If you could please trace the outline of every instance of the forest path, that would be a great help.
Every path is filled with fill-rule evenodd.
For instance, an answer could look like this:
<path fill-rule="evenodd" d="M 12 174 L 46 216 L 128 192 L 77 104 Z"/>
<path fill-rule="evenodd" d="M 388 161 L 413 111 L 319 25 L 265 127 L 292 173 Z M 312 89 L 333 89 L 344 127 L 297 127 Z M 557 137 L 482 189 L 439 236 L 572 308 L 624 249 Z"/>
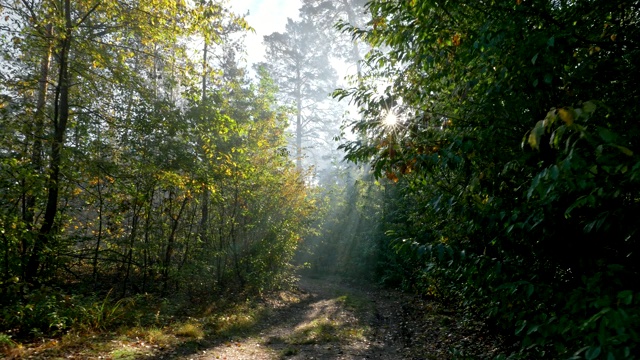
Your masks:
<path fill-rule="evenodd" d="M 236 360 L 247 359 L 399 359 L 407 358 L 400 354 L 404 346 L 401 333 L 402 305 L 407 296 L 394 291 L 377 289 L 360 284 L 350 284 L 336 278 L 326 278 L 318 279 L 303 277 L 300 281 L 297 296 L 274 307 L 262 321 L 254 326 L 249 333 L 225 339 L 205 340 L 206 346 L 194 348 L 183 348 L 169 354 L 156 355 L 156 359 L 232 359 Z"/>
<path fill-rule="evenodd" d="M 214 306 L 210 313 L 178 320 L 172 325 L 144 328 L 132 324 L 114 332 L 80 334 L 72 333 L 60 339 L 42 339 L 5 353 L 6 359 L 86 359 L 127 360 L 146 359 L 169 360 L 269 360 L 302 359 L 326 360 L 355 359 L 407 360 L 464 359 L 493 359 L 504 347 L 504 339 L 494 334 L 483 323 L 465 318 L 438 302 L 361 282 L 355 283 L 337 277 L 313 278 L 303 276 L 294 289 L 267 294 L 259 300 L 247 301 L 246 306 L 232 306 L 229 311 Z"/>

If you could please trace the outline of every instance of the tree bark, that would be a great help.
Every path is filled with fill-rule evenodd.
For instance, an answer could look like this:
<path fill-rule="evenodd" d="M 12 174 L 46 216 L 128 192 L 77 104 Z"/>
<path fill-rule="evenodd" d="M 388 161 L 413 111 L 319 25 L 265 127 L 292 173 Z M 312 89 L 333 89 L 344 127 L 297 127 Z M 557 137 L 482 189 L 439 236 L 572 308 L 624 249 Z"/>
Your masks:
<path fill-rule="evenodd" d="M 52 25 L 48 24 L 44 29 L 45 43 L 45 49 L 40 64 L 38 84 L 38 94 L 32 131 L 33 143 L 33 147 L 31 150 L 31 165 L 35 174 L 42 174 L 42 140 L 44 136 L 44 121 L 48 87 L 48 81 L 52 48 Z M 25 184 L 24 191 L 25 198 L 24 202 L 23 219 L 28 231 L 32 231 L 35 219 L 36 194 L 32 190 L 33 184 Z M 21 252 L 23 258 L 25 258 L 29 248 L 28 238 L 23 236 Z M 24 264 L 23 273 L 26 272 L 26 264 Z"/>
<path fill-rule="evenodd" d="M 358 40 L 354 39 L 352 45 L 353 43 L 352 50 L 352 58 L 356 65 L 357 73 L 358 84 L 360 84 L 362 80 L 361 58 L 360 53 L 359 47 Z M 349 0 L 343 0 L 344 7 L 347 13 L 349 24 L 355 27 L 359 26 L 358 25 L 356 16 Z"/>
<path fill-rule="evenodd" d="M 72 28 L 70 0 L 65 0 L 63 10 L 65 22 L 65 31 L 60 37 L 58 48 L 59 77 L 56 92 L 53 119 L 54 131 L 51 143 L 51 156 L 49 164 L 47 186 L 48 196 L 43 221 L 27 265 L 25 276 L 27 281 L 31 282 L 35 280 L 43 261 L 47 261 L 43 254 L 49 244 L 53 233 L 55 219 L 58 212 L 60 170 L 65 134 L 69 117 L 69 90 L 70 86 L 69 63 L 69 55 L 72 38 Z"/>
<path fill-rule="evenodd" d="M 296 118 L 296 166 L 299 171 L 303 170 L 302 169 L 302 140 L 303 132 L 302 117 L 301 113 L 302 109 L 302 105 L 301 82 L 302 82 L 299 65 L 296 69 L 296 103 L 297 107 Z"/>
<path fill-rule="evenodd" d="M 199 233 L 201 241 L 208 243 L 207 237 L 209 212 L 209 197 L 208 181 L 205 179 L 201 188 L 202 190 L 202 194 L 201 217 L 199 227 Z M 202 95 L 201 102 L 202 110 L 204 111 L 206 104 L 207 73 L 207 64 L 208 46 L 206 38 L 204 44 L 203 65 L 202 88 Z M 200 151 L 203 151 L 203 162 L 206 155 L 203 150 L 204 142 L 201 135 L 199 142 Z"/>
<path fill-rule="evenodd" d="M 163 288 L 162 293 L 165 294 L 168 288 L 169 274 L 173 252 L 174 252 L 175 242 L 175 235 L 183 212 L 188 202 L 189 198 L 185 196 L 178 213 L 176 217 L 172 219 L 172 224 L 171 231 L 169 236 L 165 253 L 165 257 L 163 267 Z"/>

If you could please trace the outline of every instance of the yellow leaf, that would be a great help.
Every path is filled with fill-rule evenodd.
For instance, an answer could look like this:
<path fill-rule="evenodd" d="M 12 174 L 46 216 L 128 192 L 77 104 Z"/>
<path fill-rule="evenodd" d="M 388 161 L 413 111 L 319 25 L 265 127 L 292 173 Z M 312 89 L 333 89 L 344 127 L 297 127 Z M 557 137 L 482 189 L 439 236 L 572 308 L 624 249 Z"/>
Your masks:
<path fill-rule="evenodd" d="M 531 147 L 531 148 L 539 150 L 541 138 L 545 131 L 545 124 L 544 120 L 539 120 L 536 125 L 529 135 L 528 140 L 528 142 Z"/>
<path fill-rule="evenodd" d="M 561 108 L 558 111 L 559 116 L 563 122 L 564 122 L 569 126 L 573 124 L 574 120 L 574 113 L 572 109 Z"/>
<path fill-rule="evenodd" d="M 633 151 L 623 146 L 615 145 L 622 153 L 628 156 L 633 156 Z"/>

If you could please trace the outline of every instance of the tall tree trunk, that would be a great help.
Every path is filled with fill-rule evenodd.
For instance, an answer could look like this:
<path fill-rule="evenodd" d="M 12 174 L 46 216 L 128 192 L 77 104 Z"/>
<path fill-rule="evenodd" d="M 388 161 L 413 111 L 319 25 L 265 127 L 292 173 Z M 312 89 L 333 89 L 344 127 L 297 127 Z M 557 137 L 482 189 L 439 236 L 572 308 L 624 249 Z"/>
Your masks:
<path fill-rule="evenodd" d="M 168 288 L 169 276 L 170 267 L 175 245 L 175 236 L 181 217 L 189 198 L 185 196 L 180 208 L 179 212 L 175 218 L 172 217 L 172 225 L 169 237 L 167 243 L 164 262 L 163 267 L 163 286 L 162 293 L 165 294 Z"/>
<path fill-rule="evenodd" d="M 72 37 L 71 9 L 70 0 L 65 0 L 63 9 L 65 22 L 65 33 L 60 37 L 58 50 L 59 78 L 56 90 L 53 119 L 54 127 L 53 137 L 51 141 L 51 156 L 49 164 L 47 187 L 48 191 L 47 202 L 42 225 L 39 230 L 38 235 L 28 262 L 25 274 L 26 280 L 30 282 L 35 280 L 42 262 L 48 260 L 43 257 L 43 253 L 48 245 L 53 233 L 55 218 L 58 212 L 58 207 L 60 171 L 65 134 L 69 117 L 69 95 L 70 81 L 68 61 Z"/>
<path fill-rule="evenodd" d="M 44 122 L 47 97 L 49 72 L 52 48 L 52 25 L 49 24 L 44 27 L 46 45 L 40 64 L 38 84 L 38 94 L 32 131 L 33 141 L 33 147 L 31 153 L 31 162 L 33 170 L 37 174 L 42 174 L 43 169 L 42 160 L 42 140 L 44 136 Z M 32 231 L 35 219 L 36 194 L 30 192 L 28 187 L 34 186 L 30 184 L 24 188 L 25 196 L 23 215 L 23 220 L 26 225 L 28 231 Z M 27 237 L 22 237 L 22 256 L 25 260 L 29 246 Z M 23 264 L 23 277 L 26 271 L 26 264 Z"/>
<path fill-rule="evenodd" d="M 99 179 L 98 177 L 97 190 L 99 205 L 99 210 L 98 219 L 99 217 L 98 232 L 94 252 L 92 276 L 94 283 L 94 290 L 96 289 L 98 282 L 98 273 L 97 268 L 103 230 L 103 223 L 104 201 L 102 193 L 100 177 Z"/>
<path fill-rule="evenodd" d="M 245 280 L 242 274 L 240 266 L 240 251 L 239 246 L 237 242 L 237 237 L 236 224 L 238 215 L 237 212 L 239 204 L 239 181 L 236 168 L 236 175 L 234 181 L 234 196 L 233 209 L 232 213 L 230 217 L 231 221 L 229 233 L 229 237 L 230 241 L 236 275 L 242 289 L 245 285 Z"/>
<path fill-rule="evenodd" d="M 299 66 L 296 70 L 296 103 L 297 107 L 296 118 L 296 166 L 298 170 L 302 171 L 302 144 L 303 128 L 301 110 L 302 110 L 301 77 L 300 70 Z"/>
<path fill-rule="evenodd" d="M 352 46 L 351 51 L 352 49 L 352 58 L 356 66 L 357 74 L 358 84 L 360 84 L 362 80 L 362 76 L 361 59 L 359 47 L 359 43 L 357 39 L 353 39 Z M 355 13 L 351 5 L 350 0 L 343 0 L 344 7 L 347 13 L 348 19 L 349 24 L 353 26 L 358 27 L 357 20 Z"/>
<path fill-rule="evenodd" d="M 127 265 L 122 287 L 122 298 L 126 297 L 126 291 L 131 270 L 132 262 L 132 257 L 135 241 L 137 234 L 138 222 L 139 216 L 138 211 L 137 201 L 133 200 L 133 209 L 132 213 L 133 218 L 132 221 L 130 237 L 129 246 L 127 257 Z"/>
<path fill-rule="evenodd" d="M 149 277 L 151 269 L 150 265 L 151 265 L 150 257 L 149 253 L 150 239 L 151 220 L 153 205 L 153 200 L 155 193 L 155 191 L 152 186 L 149 196 L 149 201 L 147 205 L 146 214 L 144 232 L 143 260 L 143 268 L 142 291 L 145 292 L 147 288 L 147 278 Z"/>
<path fill-rule="evenodd" d="M 201 217 L 199 227 L 199 233 L 201 241 L 208 243 L 207 238 L 209 211 L 209 196 L 208 181 L 205 179 L 202 186 L 202 194 Z M 208 45 L 205 38 L 204 47 L 203 62 L 202 93 L 201 104 L 203 111 L 206 104 L 207 72 L 208 64 L 207 65 Z M 203 150 L 204 142 L 201 135 L 199 138 L 199 150 L 203 151 L 203 158 L 207 157 Z"/>

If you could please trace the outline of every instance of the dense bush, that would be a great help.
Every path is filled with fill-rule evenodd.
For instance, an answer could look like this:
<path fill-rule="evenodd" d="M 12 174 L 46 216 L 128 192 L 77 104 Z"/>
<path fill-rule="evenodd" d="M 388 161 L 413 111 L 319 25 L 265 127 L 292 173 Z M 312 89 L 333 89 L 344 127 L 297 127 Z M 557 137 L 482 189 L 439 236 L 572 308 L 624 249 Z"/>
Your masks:
<path fill-rule="evenodd" d="M 371 163 L 375 174 L 396 183 L 395 217 L 386 225 L 397 259 L 392 262 L 414 290 L 439 296 L 469 314 L 488 319 L 488 323 L 516 340 L 522 349 L 507 356 L 527 358 L 632 358 L 637 356 L 639 271 L 637 218 L 640 159 L 638 155 L 638 66 L 640 58 L 637 4 L 602 1 L 515 1 L 488 2 L 373 1 L 368 5 L 373 18 L 367 29 L 344 28 L 374 47 L 367 57 L 368 77 L 352 88 L 336 92 L 338 97 L 350 97 L 361 107 L 363 118 L 351 125 L 362 137 L 343 145 L 352 160 Z M 398 123 L 383 120 L 390 111 L 398 117 Z"/>

